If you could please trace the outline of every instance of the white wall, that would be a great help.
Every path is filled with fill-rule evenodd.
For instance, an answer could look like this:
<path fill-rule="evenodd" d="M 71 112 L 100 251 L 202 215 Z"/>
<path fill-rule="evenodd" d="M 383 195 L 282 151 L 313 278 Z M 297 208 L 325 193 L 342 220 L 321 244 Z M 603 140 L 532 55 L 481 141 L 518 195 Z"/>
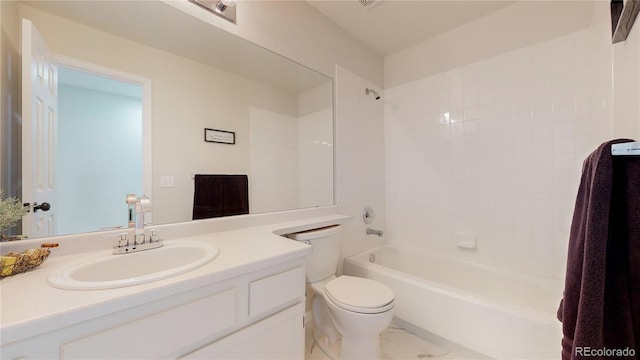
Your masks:
<path fill-rule="evenodd" d="M 583 1 L 520 1 L 421 43 L 385 57 L 384 68 L 385 88 L 391 88 L 404 83 L 493 57 L 497 55 L 583 29 L 590 25 L 593 8 L 597 2 Z"/>
<path fill-rule="evenodd" d="M 298 94 L 298 115 L 302 117 L 314 113 L 333 108 L 334 101 L 333 94 L 333 81 L 329 81 L 321 85 Z"/>
<path fill-rule="evenodd" d="M 600 21 L 591 27 L 478 61 L 472 59 L 463 65 L 425 77 L 418 69 L 420 64 L 429 67 L 434 57 L 421 53 L 432 44 L 422 44 L 417 52 L 403 52 L 393 55 L 387 66 L 391 77 L 407 69 L 397 69 L 413 61 L 417 67 L 403 74 L 412 74 L 414 81 L 408 82 L 401 75 L 388 82 L 404 84 L 385 89 L 385 119 L 387 227 L 391 244 L 408 251 L 427 252 L 441 256 L 479 262 L 559 278 L 564 276 L 569 228 L 583 159 L 598 145 L 611 137 L 611 77 L 610 37 L 608 23 Z M 473 235 L 478 239 L 477 250 L 458 249 L 454 244 L 458 233 Z M 478 30 L 474 23 L 449 33 L 451 44 L 459 44 L 464 34 Z M 605 3 L 598 11 L 609 11 Z"/>
<path fill-rule="evenodd" d="M 636 21 L 630 32 L 626 41 L 613 45 L 614 109 L 614 136 L 621 138 L 630 138 L 640 141 L 640 20 L 636 19 Z"/>
<path fill-rule="evenodd" d="M 385 238 L 364 234 L 367 227 L 385 231 L 385 181 L 384 144 L 385 140 L 383 100 L 375 100 L 372 95 L 365 95 L 365 88 L 372 88 L 384 96 L 381 90 L 368 81 L 343 68 L 338 66 L 336 70 L 336 147 L 337 157 L 336 161 L 337 201 L 340 213 L 352 216 L 355 220 L 344 225 L 342 255 L 347 256 L 381 245 Z M 372 206 L 377 214 L 376 219 L 367 226 L 362 219 L 363 210 L 367 206 Z"/>

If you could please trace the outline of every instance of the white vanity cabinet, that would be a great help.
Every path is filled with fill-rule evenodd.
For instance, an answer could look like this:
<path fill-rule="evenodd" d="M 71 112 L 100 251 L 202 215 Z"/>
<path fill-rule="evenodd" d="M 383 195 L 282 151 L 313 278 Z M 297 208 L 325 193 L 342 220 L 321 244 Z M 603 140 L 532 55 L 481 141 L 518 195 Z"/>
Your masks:
<path fill-rule="evenodd" d="M 233 335 L 205 346 L 183 357 L 182 359 L 213 359 L 217 358 L 232 359 L 304 359 L 304 331 L 298 331 L 303 328 L 304 320 L 304 302 L 299 302 L 291 307 L 241 330 Z M 294 298 L 299 298 L 299 288 L 290 285 L 299 283 L 301 277 L 304 286 L 304 267 L 296 267 L 286 271 L 249 282 L 249 317 L 258 318 Z"/>
<path fill-rule="evenodd" d="M 3 346 L 1 350 L 2 359 L 58 358 L 67 359 L 107 358 L 112 359 L 127 358 L 164 359 L 243 358 L 304 359 L 304 331 L 303 326 L 305 286 L 304 259 L 301 259 L 267 267 L 225 280 L 177 294 L 171 293 L 170 288 L 154 301 L 76 324 L 54 331 Z"/>
<path fill-rule="evenodd" d="M 208 359 L 300 359 L 304 359 L 304 332 L 299 331 L 303 325 L 304 303 L 299 303 L 291 307 L 245 328 L 229 336 L 205 346 L 180 358 L 185 360 Z"/>

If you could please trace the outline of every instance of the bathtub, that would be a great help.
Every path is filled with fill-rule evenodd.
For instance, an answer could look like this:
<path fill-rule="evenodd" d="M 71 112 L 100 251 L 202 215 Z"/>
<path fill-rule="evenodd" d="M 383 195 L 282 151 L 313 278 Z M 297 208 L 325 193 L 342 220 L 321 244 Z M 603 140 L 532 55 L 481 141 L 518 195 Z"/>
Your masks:
<path fill-rule="evenodd" d="M 505 270 L 468 262 L 461 262 L 412 253 L 405 253 L 384 247 L 345 258 L 343 272 L 348 275 L 359 276 L 377 280 L 392 288 L 396 295 L 395 317 L 420 329 L 477 352 L 498 359 L 560 359 L 562 333 L 560 322 L 554 317 L 562 295 L 563 281 L 555 279 Z"/>

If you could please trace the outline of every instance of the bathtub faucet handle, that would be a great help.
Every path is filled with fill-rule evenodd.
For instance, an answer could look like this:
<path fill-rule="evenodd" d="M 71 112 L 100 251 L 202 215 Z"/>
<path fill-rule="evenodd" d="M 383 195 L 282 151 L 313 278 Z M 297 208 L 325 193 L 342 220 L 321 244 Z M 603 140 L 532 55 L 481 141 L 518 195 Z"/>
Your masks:
<path fill-rule="evenodd" d="M 369 228 L 366 229 L 366 234 L 369 235 L 376 235 L 380 237 L 384 236 L 383 235 L 383 231 Z"/>

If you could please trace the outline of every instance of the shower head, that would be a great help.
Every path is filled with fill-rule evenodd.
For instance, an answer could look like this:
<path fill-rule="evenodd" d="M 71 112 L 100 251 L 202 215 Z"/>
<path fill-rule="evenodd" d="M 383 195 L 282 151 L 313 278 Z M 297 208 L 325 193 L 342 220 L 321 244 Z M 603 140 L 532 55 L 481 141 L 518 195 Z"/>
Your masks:
<path fill-rule="evenodd" d="M 365 94 L 368 95 L 371 93 L 374 95 L 375 100 L 379 100 L 381 98 L 378 92 L 374 90 L 367 88 L 365 90 Z"/>

